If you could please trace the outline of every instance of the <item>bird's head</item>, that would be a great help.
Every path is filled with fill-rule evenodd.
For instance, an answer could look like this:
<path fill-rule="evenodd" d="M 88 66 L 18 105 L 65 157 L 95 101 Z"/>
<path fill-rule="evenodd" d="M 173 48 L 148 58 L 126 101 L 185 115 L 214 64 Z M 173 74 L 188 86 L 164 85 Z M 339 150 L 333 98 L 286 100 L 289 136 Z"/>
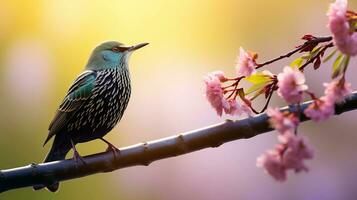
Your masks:
<path fill-rule="evenodd" d="M 103 43 L 99 45 L 93 50 L 91 55 L 86 66 L 86 69 L 97 70 L 107 69 L 121 67 L 127 67 L 128 61 L 129 58 L 133 51 L 134 51 L 143 47 L 147 45 L 149 43 L 142 43 L 137 45 L 131 46 L 126 46 L 123 44 L 119 42 L 113 41 L 109 41 Z"/>

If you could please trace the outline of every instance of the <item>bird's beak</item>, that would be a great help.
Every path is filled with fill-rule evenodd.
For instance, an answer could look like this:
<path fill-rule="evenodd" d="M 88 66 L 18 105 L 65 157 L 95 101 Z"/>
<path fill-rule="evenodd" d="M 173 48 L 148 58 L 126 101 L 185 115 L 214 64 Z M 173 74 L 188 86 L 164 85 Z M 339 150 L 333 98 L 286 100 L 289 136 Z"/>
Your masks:
<path fill-rule="evenodd" d="M 129 51 L 134 51 L 143 47 L 149 44 L 150 43 L 142 43 L 135 45 L 129 48 Z"/>

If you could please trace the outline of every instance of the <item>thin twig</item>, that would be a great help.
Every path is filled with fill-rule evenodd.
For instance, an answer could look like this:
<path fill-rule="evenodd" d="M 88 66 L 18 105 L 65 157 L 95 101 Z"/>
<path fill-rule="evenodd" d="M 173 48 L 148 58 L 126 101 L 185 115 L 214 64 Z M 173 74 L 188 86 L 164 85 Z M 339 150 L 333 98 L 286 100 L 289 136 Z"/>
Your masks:
<path fill-rule="evenodd" d="M 268 65 L 285 58 L 287 58 L 295 54 L 296 53 L 301 51 L 311 46 L 312 45 L 316 45 L 320 43 L 332 41 L 332 37 L 318 37 L 318 38 L 311 40 L 305 42 L 304 44 L 292 51 L 287 53 L 287 54 L 279 56 L 279 57 L 273 59 L 260 64 L 257 64 L 256 69 L 258 69 L 263 67 L 266 65 Z"/>
<path fill-rule="evenodd" d="M 321 54 L 325 52 L 325 50 L 329 48 L 334 46 L 332 42 L 328 44 L 323 47 L 316 55 L 311 58 L 298 69 L 301 71 L 302 71 L 306 68 L 305 67 L 314 62 L 317 58 L 321 56 Z"/>

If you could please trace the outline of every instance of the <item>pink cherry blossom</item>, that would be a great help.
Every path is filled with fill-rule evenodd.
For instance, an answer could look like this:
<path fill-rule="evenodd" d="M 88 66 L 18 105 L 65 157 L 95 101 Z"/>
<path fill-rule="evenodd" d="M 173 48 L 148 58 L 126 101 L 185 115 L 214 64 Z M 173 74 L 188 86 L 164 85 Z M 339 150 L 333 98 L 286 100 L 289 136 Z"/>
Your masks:
<path fill-rule="evenodd" d="M 326 87 L 325 92 L 326 98 L 328 98 L 335 103 L 340 103 L 344 101 L 344 98 L 352 92 L 351 88 L 351 84 L 341 80 L 337 81 L 336 80 L 329 83 L 324 83 L 325 89 Z"/>
<path fill-rule="evenodd" d="M 302 101 L 303 95 L 303 91 L 307 90 L 308 86 L 304 84 L 305 82 L 305 78 L 303 73 L 302 73 L 297 69 L 296 68 L 292 69 L 291 67 L 287 66 L 283 69 L 283 72 L 277 75 L 278 83 L 278 95 L 282 97 L 283 99 L 289 103 L 298 103 Z"/>
<path fill-rule="evenodd" d="M 234 115 L 239 116 L 245 115 L 247 116 L 251 116 L 252 114 L 252 112 L 249 106 L 248 107 L 245 103 L 239 104 L 237 100 L 233 99 L 229 99 L 226 104 L 223 105 L 223 109 L 225 113 L 234 116 Z"/>
<path fill-rule="evenodd" d="M 223 108 L 226 114 L 235 115 L 239 115 L 240 113 L 240 106 L 236 100 L 235 99 L 231 99 L 227 101 L 229 102 L 223 106 Z"/>
<path fill-rule="evenodd" d="M 252 110 L 251 109 L 246 103 L 242 103 L 240 107 L 240 115 L 252 116 L 253 114 Z"/>
<path fill-rule="evenodd" d="M 329 118 L 335 113 L 334 104 L 334 99 L 328 98 L 326 97 L 328 96 L 324 96 L 319 99 L 314 100 L 314 102 L 308 106 L 309 107 L 305 109 L 304 114 L 311 119 L 316 122 L 320 122 L 325 120 Z"/>
<path fill-rule="evenodd" d="M 220 79 L 215 75 L 213 74 L 208 74 L 208 75 L 204 77 L 205 87 L 206 85 L 206 91 L 205 96 L 212 106 L 216 111 L 219 116 L 221 116 L 223 111 L 224 106 L 227 106 L 228 103 L 224 97 L 224 93 L 222 88 Z"/>
<path fill-rule="evenodd" d="M 268 108 L 267 113 L 267 114 L 270 118 L 269 120 L 273 127 L 279 132 L 283 134 L 284 133 L 288 131 L 294 131 L 297 126 L 299 122 L 299 120 L 294 114 L 286 112 L 287 113 L 279 112 L 281 111 L 277 108 L 273 109 L 274 108 Z"/>
<path fill-rule="evenodd" d="M 324 83 L 325 89 L 325 96 L 315 100 L 314 101 L 304 112 L 306 116 L 317 122 L 320 122 L 325 120 L 331 117 L 335 112 L 335 103 L 341 103 L 344 99 L 344 97 L 350 94 L 352 90 L 351 89 L 351 84 L 347 83 L 343 80 L 333 80 L 332 82 L 328 83 Z"/>
<path fill-rule="evenodd" d="M 304 171 L 308 171 L 308 169 L 304 162 L 305 159 L 312 159 L 314 155 L 314 151 L 312 147 L 309 143 L 306 137 L 299 136 L 293 135 L 295 134 L 291 132 L 280 136 L 280 140 L 285 147 L 286 148 L 282 157 L 282 162 L 284 165 L 286 169 L 294 169 L 296 173 L 297 172 Z"/>
<path fill-rule="evenodd" d="M 256 64 L 255 60 L 256 58 L 256 54 L 250 52 L 246 52 L 241 46 L 240 51 L 240 53 L 238 62 L 236 67 L 237 75 L 239 76 L 243 76 L 247 77 L 251 75 L 251 74 L 255 72 L 255 68 Z"/>
<path fill-rule="evenodd" d="M 257 166 L 260 167 L 264 168 L 265 172 L 272 176 L 272 177 L 278 181 L 285 181 L 286 179 L 286 169 L 285 167 L 281 161 L 281 156 L 280 152 L 275 149 L 273 150 L 267 151 L 266 153 L 262 155 L 257 158 Z"/>
<path fill-rule="evenodd" d="M 227 114 L 232 115 L 251 115 L 251 110 L 249 107 L 244 104 L 240 105 L 237 100 L 233 99 L 231 99 L 227 100 L 224 95 L 224 91 L 222 87 L 222 82 L 224 82 L 228 80 L 225 76 L 223 72 L 217 71 L 209 74 L 204 77 L 205 86 L 205 95 L 207 99 L 220 117 L 221 115 L 222 117 L 223 111 Z"/>
<path fill-rule="evenodd" d="M 257 158 L 257 166 L 262 168 L 275 179 L 278 181 L 282 181 L 286 180 L 286 174 L 288 170 L 293 170 L 297 173 L 304 171 L 308 171 L 308 167 L 305 165 L 304 161 L 308 159 L 312 159 L 314 155 L 314 151 L 312 147 L 308 142 L 307 138 L 301 136 L 297 136 L 292 132 L 286 132 L 286 133 L 279 135 L 280 144 L 276 145 L 274 149 L 268 151 L 262 155 Z"/>
<path fill-rule="evenodd" d="M 333 35 L 334 41 L 334 43 L 341 52 L 345 54 L 353 56 L 357 55 L 357 33 L 351 30 L 350 24 L 346 16 L 347 10 L 347 0 L 336 0 L 335 3 L 332 3 L 329 10 L 327 14 L 329 18 L 328 26 Z"/>
<path fill-rule="evenodd" d="M 215 71 L 210 74 L 216 77 L 223 83 L 227 81 L 229 79 L 225 76 L 224 72 L 220 71 Z"/>

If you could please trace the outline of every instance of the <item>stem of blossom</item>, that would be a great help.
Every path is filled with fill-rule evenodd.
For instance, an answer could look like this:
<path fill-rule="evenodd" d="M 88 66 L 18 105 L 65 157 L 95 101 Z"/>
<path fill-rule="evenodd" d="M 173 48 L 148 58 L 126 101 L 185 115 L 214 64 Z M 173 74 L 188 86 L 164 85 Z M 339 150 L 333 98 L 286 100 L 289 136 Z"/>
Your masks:
<path fill-rule="evenodd" d="M 309 95 L 312 100 L 316 100 L 317 98 L 314 93 L 309 91 L 305 91 L 305 93 Z"/>
<path fill-rule="evenodd" d="M 265 104 L 263 108 L 260 112 L 255 110 L 251 105 L 250 107 L 255 114 L 259 114 L 264 112 L 267 108 L 269 104 L 273 94 L 276 89 L 277 80 L 273 80 L 275 81 L 269 86 L 270 88 L 269 95 Z M 259 94 L 254 96 L 249 100 L 251 101 L 253 100 L 263 93 L 264 93 L 264 90 L 262 90 L 258 93 Z"/>
<path fill-rule="evenodd" d="M 258 69 L 263 67 L 266 65 L 268 65 L 285 58 L 287 58 L 293 55 L 298 52 L 303 50 L 311 46 L 311 45 L 315 45 L 320 43 L 332 41 L 330 40 L 334 39 L 330 36 L 328 37 L 318 37 L 312 40 L 307 41 L 302 45 L 294 50 L 286 54 L 274 59 L 268 61 L 260 64 L 257 64 L 256 69 Z"/>
<path fill-rule="evenodd" d="M 227 89 L 231 87 L 235 86 L 235 83 L 234 83 L 230 85 L 225 87 L 222 87 L 223 90 Z"/>
<path fill-rule="evenodd" d="M 237 77 L 235 80 L 237 81 L 231 85 L 234 86 L 235 86 L 233 90 L 232 89 L 232 93 L 226 98 L 228 99 L 234 95 L 235 94 L 234 98 L 232 99 L 235 99 L 238 93 L 238 92 L 237 88 L 240 81 L 244 78 L 246 77 L 243 76 L 241 77 Z"/>
<path fill-rule="evenodd" d="M 267 109 L 273 94 L 275 90 L 274 90 L 276 86 L 276 83 L 273 83 L 272 87 L 271 85 L 271 90 L 269 94 L 268 98 L 265 105 L 261 111 L 259 112 L 261 113 L 265 112 L 266 108 Z"/>
<path fill-rule="evenodd" d="M 299 102 L 297 105 L 297 109 L 295 113 L 295 114 L 298 118 L 299 120 L 301 118 L 302 108 L 301 110 L 301 105 Z M 294 132 L 296 136 L 298 133 L 298 126 L 296 126 Z"/>
<path fill-rule="evenodd" d="M 251 112 L 252 110 L 254 114 L 259 114 L 259 112 L 253 108 L 251 103 L 247 103 L 246 100 L 247 99 L 243 99 L 241 96 L 241 98 L 246 105 L 251 109 Z"/>
<path fill-rule="evenodd" d="M 246 77 L 244 76 L 240 76 L 242 77 L 231 78 L 227 78 L 228 81 L 239 81 L 244 78 Z"/>
<path fill-rule="evenodd" d="M 233 91 L 228 97 L 228 99 L 234 95 L 233 99 L 235 99 L 238 93 L 237 86 L 238 88 L 238 82 L 235 86 L 234 90 Z"/>
<path fill-rule="evenodd" d="M 224 93 L 233 92 L 237 90 L 235 89 L 232 89 L 228 90 L 224 90 Z M 228 98 L 229 98 L 229 97 L 228 96 Z"/>

